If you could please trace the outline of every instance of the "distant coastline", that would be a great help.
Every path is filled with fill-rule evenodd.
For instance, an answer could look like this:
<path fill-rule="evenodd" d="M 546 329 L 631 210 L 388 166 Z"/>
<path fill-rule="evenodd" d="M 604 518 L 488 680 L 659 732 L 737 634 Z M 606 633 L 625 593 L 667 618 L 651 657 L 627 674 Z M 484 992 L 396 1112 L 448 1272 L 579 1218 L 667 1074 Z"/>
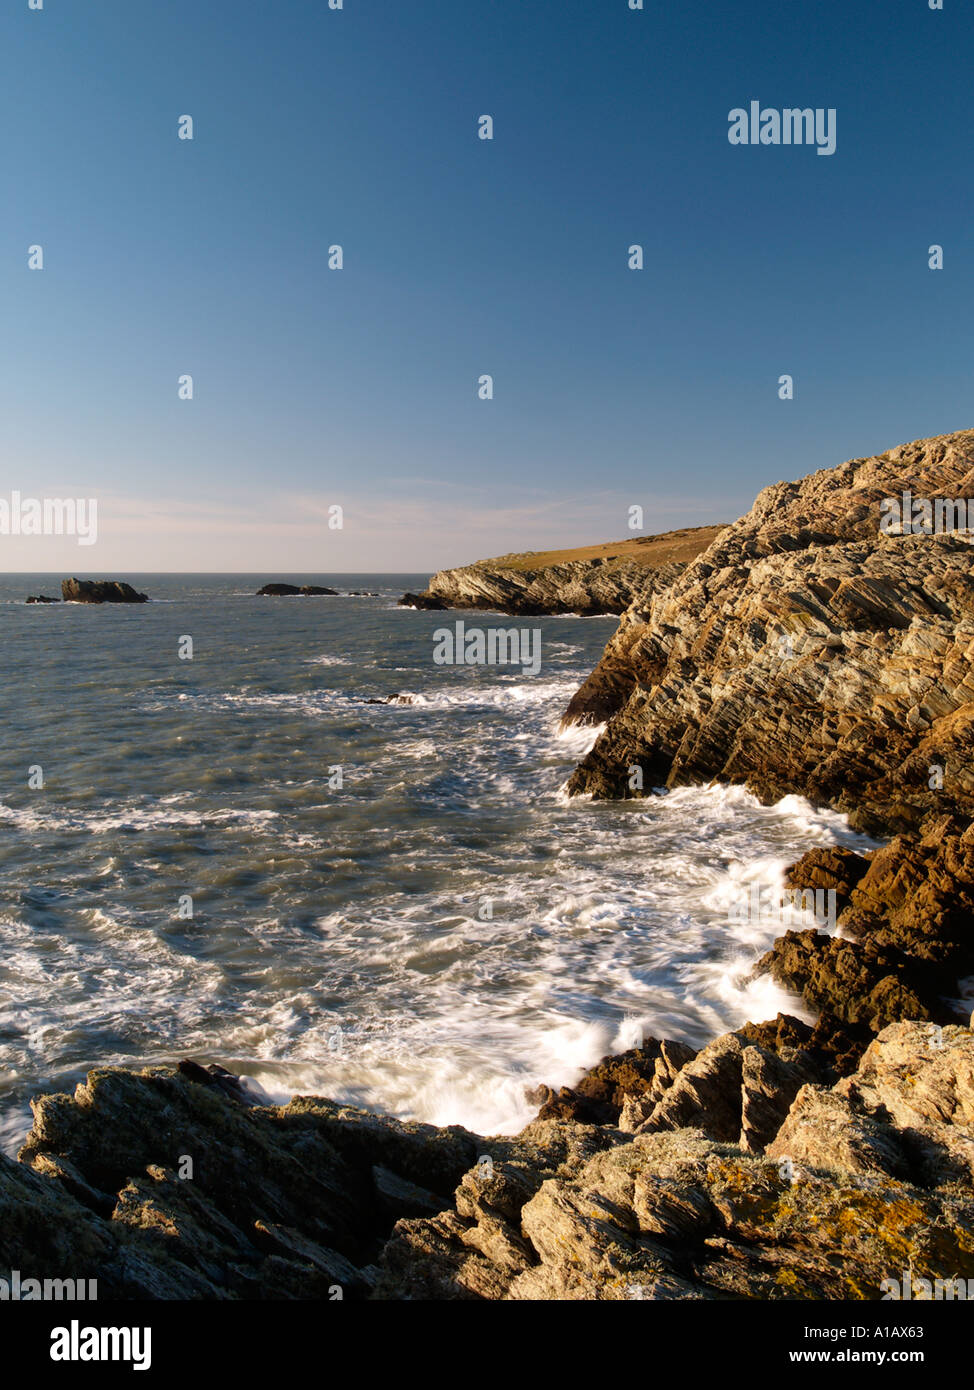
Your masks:
<path fill-rule="evenodd" d="M 434 573 L 425 591 L 403 595 L 402 606 L 424 609 L 479 609 L 524 616 L 541 616 L 545 614 L 618 615 L 669 585 L 692 559 L 703 553 L 723 527 L 716 524 L 562 550 L 513 553 Z"/>

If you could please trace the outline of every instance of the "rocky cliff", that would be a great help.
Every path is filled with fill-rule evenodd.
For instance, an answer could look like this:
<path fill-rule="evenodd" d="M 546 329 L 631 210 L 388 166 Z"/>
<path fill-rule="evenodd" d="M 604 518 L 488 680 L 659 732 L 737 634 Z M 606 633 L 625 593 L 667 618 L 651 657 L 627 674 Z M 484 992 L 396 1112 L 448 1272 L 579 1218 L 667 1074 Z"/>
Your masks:
<path fill-rule="evenodd" d="M 434 574 L 424 593 L 403 595 L 402 606 L 429 608 L 483 609 L 524 616 L 551 614 L 620 614 L 635 602 L 646 604 L 652 595 L 670 585 L 693 557 L 707 547 L 721 528 L 708 527 L 693 528 L 567 551 L 513 554 Z"/>
<path fill-rule="evenodd" d="M 567 711 L 566 721 L 609 722 L 570 782 L 569 791 L 611 798 L 629 796 L 632 765 L 641 767 L 645 788 L 717 781 L 745 784 L 768 802 L 793 792 L 848 813 L 853 824 L 878 831 L 916 829 L 930 812 L 956 812 L 968 820 L 974 807 L 974 671 L 974 574 L 968 534 L 897 534 L 881 531 L 882 501 L 908 492 L 927 499 L 974 497 L 974 431 L 966 431 L 908 445 L 763 490 L 748 515 L 723 530 L 669 587 L 631 605 L 600 664 Z"/>
<path fill-rule="evenodd" d="M 853 825 L 893 840 L 866 859 L 840 851 L 813 851 L 791 870 L 792 886 L 836 892 L 839 933 L 789 931 L 758 964 L 844 1035 L 850 1057 L 866 1036 L 903 1017 L 946 1022 L 957 1018 L 963 981 L 974 973 L 974 830 L 970 823 L 974 804 L 974 559 L 967 529 L 936 530 L 936 500 L 974 497 L 974 430 L 913 443 L 762 491 L 748 515 L 723 531 L 666 590 L 627 610 L 599 665 L 568 706 L 565 723 L 605 723 L 595 745 L 569 781 L 569 792 L 612 798 L 652 795 L 655 788 L 716 781 L 745 784 L 767 803 L 793 792 L 846 813 Z"/>

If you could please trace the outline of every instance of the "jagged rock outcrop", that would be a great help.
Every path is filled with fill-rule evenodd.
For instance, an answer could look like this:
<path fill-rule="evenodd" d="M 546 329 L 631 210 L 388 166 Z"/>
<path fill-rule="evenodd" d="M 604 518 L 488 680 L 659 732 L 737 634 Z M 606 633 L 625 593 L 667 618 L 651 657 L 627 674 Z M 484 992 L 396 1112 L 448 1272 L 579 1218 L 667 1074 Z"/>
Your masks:
<path fill-rule="evenodd" d="M 716 781 L 745 784 L 767 804 L 794 792 L 848 814 L 851 825 L 894 840 L 867 858 L 840 850 L 814 850 L 790 870 L 789 887 L 835 894 L 839 932 L 831 936 L 818 929 L 786 932 L 758 964 L 845 1033 L 847 1063 L 861 1051 L 862 1037 L 902 1018 L 956 1019 L 959 982 L 974 971 L 974 830 L 974 556 L 965 531 L 910 535 L 882 527 L 886 499 L 964 499 L 974 494 L 974 430 L 914 443 L 763 490 L 748 515 L 721 532 L 669 587 L 627 610 L 597 669 L 570 703 L 564 721 L 606 725 L 569 782 L 568 791 L 612 798 L 652 794 L 654 788 Z"/>
<path fill-rule="evenodd" d="M 513 1139 L 484 1141 L 485 1155 L 464 1176 L 451 1207 L 432 1219 L 399 1221 L 383 1251 L 372 1296 L 384 1299 L 497 1299 L 507 1297 L 512 1279 L 532 1269 L 538 1258 L 522 1225 L 522 1212 L 547 1179 L 566 1176 L 585 1166 L 594 1156 L 620 1142 L 621 1136 L 612 1128 L 556 1120 L 535 1121 Z"/>
<path fill-rule="evenodd" d="M 627 1105 L 648 1096 L 659 1097 L 684 1065 L 695 1056 L 694 1050 L 681 1043 L 665 1040 L 645 1039 L 640 1047 L 615 1056 L 608 1056 L 586 1072 L 573 1088 L 562 1087 L 557 1094 L 551 1088 L 541 1087 L 539 1119 L 573 1119 L 583 1123 L 616 1124 Z"/>
<path fill-rule="evenodd" d="M 431 1219 L 401 1220 L 384 1250 L 373 1297 L 547 1299 L 879 1299 L 885 1282 L 912 1268 L 916 1280 L 974 1278 L 974 1201 L 970 1181 L 974 1095 L 974 1036 L 966 1029 L 910 1023 L 892 1026 L 869 1046 L 855 1075 L 830 1088 L 811 1082 L 792 1089 L 808 1058 L 796 1053 L 789 1063 L 728 1034 L 683 1066 L 662 1099 L 671 1121 L 692 1120 L 694 1125 L 643 1125 L 635 1134 L 563 1120 L 536 1120 L 512 1144 L 511 1161 L 465 1174 L 453 1210 Z M 761 1116 L 761 1137 L 745 1123 L 743 1143 L 711 1137 L 739 1123 L 728 1098 L 744 1089 L 744 1116 Z M 762 1108 L 769 1095 L 781 1095 L 776 1067 L 787 1068 L 791 1105 Z M 731 1086 L 706 1084 L 728 1067 L 736 1073 Z M 523 1166 L 528 1143 L 536 1149 L 526 1173 Z"/>
<path fill-rule="evenodd" d="M 42 1098 L 18 1164 L 0 1157 L 0 1277 L 95 1279 L 99 1298 L 297 1298 L 448 1299 L 876 1299 L 883 1281 L 911 1268 L 915 1280 L 974 1278 L 974 1035 L 967 1029 L 914 1022 L 892 1025 L 869 1045 L 855 1073 L 834 1085 L 815 1080 L 819 1063 L 789 1040 L 805 1036 L 793 1020 L 757 1026 L 777 1052 L 731 1033 L 680 1064 L 679 1045 L 656 1043 L 653 1080 L 634 1099 L 645 1107 L 657 1082 L 660 1094 L 635 1132 L 569 1119 L 537 1119 L 515 1137 L 485 1139 L 461 1129 L 409 1124 L 316 1098 L 295 1098 L 287 1107 L 267 1106 L 238 1077 L 190 1062 L 133 1073 L 113 1069 L 94 1071 L 74 1094 Z M 615 1074 L 614 1105 L 619 1085 L 647 1083 L 646 1067 L 631 1060 Z"/>
<path fill-rule="evenodd" d="M 472 566 L 440 572 L 432 577 L 428 591 L 413 597 L 409 606 L 491 610 L 519 616 L 536 616 L 548 614 L 607 615 L 621 614 L 639 596 L 646 600 L 658 587 L 667 588 L 681 571 L 677 564 L 650 570 L 632 561 L 610 566 L 600 559 L 555 565 L 539 571 Z"/>
<path fill-rule="evenodd" d="M 834 1076 L 833 1069 L 818 1050 L 813 1029 L 779 1014 L 774 1036 L 764 1036 L 771 1046 L 764 1046 L 744 1033 L 721 1036 L 699 1052 L 677 1041 L 646 1039 L 640 1048 L 604 1060 L 586 1073 L 574 1087 L 546 1093 L 537 1119 L 570 1119 L 583 1123 L 612 1124 L 626 1134 L 697 1127 L 713 1139 L 734 1141 L 749 1151 L 756 1151 L 776 1133 L 801 1085 Z"/>
<path fill-rule="evenodd" d="M 862 1025 L 875 1032 L 902 1017 L 943 1022 L 957 1021 L 959 982 L 974 973 L 974 827 L 955 816 L 931 816 L 920 837 L 898 836 L 867 859 L 842 850 L 813 850 L 789 870 L 790 883 L 799 886 L 835 887 L 840 907 L 837 937 L 814 930 L 786 932 L 758 962 L 754 975 L 769 971 L 781 984 L 801 995 L 809 1009 L 827 1012 L 845 1024 Z"/>
<path fill-rule="evenodd" d="M 399 601 L 399 606 L 422 610 L 441 611 L 448 609 L 449 604 L 442 600 L 434 597 L 427 592 L 417 594 L 407 591 Z"/>
<path fill-rule="evenodd" d="M 608 642 L 598 664 L 571 698 L 562 721 L 563 727 L 600 725 L 605 723 L 625 707 L 638 682 L 638 646 L 646 619 L 647 609 L 642 605 L 634 603 L 623 615 L 618 628 Z"/>
<path fill-rule="evenodd" d="M 635 602 L 648 602 L 650 596 L 671 584 L 689 561 L 709 544 L 719 527 L 699 527 L 573 551 L 510 555 L 436 573 L 423 594 L 406 593 L 400 602 L 403 606 L 430 609 L 482 609 L 523 616 L 565 613 L 583 615 L 620 614 Z"/>
<path fill-rule="evenodd" d="M 803 1088 L 766 1153 L 814 1167 L 831 1166 L 858 1173 L 884 1173 L 902 1176 L 922 1187 L 955 1186 L 969 1194 L 974 1190 L 974 1059 L 970 1030 L 954 1026 L 943 1027 L 906 1022 L 890 1026 L 870 1044 L 856 1073 L 829 1090 L 811 1086 Z"/>
<path fill-rule="evenodd" d="M 956 811 L 969 821 L 974 805 L 974 567 L 966 533 L 919 535 L 881 533 L 881 503 L 905 492 L 929 499 L 974 497 L 974 431 L 961 432 L 908 445 L 764 489 L 745 518 L 724 529 L 670 586 L 628 610 L 599 667 L 568 710 L 569 720 L 608 720 L 607 726 L 569 782 L 569 792 L 612 798 L 630 796 L 630 766 L 642 766 L 645 788 L 716 781 L 745 784 L 767 802 L 795 792 L 848 813 L 854 825 L 877 832 L 916 830 L 930 812 Z"/>
<path fill-rule="evenodd" d="M 17 1163 L 0 1157 L 0 1271 L 16 1268 L 33 1278 L 69 1276 L 97 1280 L 101 1298 L 323 1298 L 332 1285 L 341 1285 L 346 1297 L 366 1294 L 373 1277 L 369 1267 L 397 1217 L 449 1207 L 453 1190 L 483 1151 L 481 1140 L 461 1129 L 408 1124 L 315 1098 L 296 1098 L 286 1107 L 263 1106 L 229 1073 L 189 1063 L 135 1073 L 112 1069 L 93 1071 L 73 1095 L 48 1096 L 34 1103 L 34 1124 Z"/>
<path fill-rule="evenodd" d="M 138 592 L 125 581 L 103 581 L 81 580 L 73 577 L 62 581 L 62 598 L 66 602 L 90 603 L 94 604 L 109 603 L 143 603 L 148 601 L 148 595 Z"/>
<path fill-rule="evenodd" d="M 760 1152 L 778 1131 L 796 1094 L 805 1082 L 820 1080 L 821 1073 L 810 1056 L 799 1050 L 787 1050 L 781 1056 L 755 1045 L 746 1045 L 734 1033 L 716 1040 L 685 1064 L 652 1109 L 640 1120 L 638 1111 L 632 1117 L 636 1134 L 691 1128 L 698 1129 L 711 1138 L 735 1143 L 748 1152 Z"/>

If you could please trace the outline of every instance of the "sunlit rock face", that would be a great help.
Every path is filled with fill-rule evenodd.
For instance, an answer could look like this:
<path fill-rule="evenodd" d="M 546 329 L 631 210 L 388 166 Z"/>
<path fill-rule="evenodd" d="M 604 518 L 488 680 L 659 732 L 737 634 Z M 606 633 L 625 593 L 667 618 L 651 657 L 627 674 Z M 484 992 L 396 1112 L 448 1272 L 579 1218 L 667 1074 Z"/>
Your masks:
<path fill-rule="evenodd" d="M 569 782 L 569 791 L 610 799 L 650 793 L 654 786 L 720 781 L 744 783 L 768 802 L 795 792 L 848 813 L 856 826 L 878 832 L 916 829 L 930 813 L 956 812 L 969 820 L 974 802 L 974 672 L 974 556 L 965 530 L 926 529 L 915 499 L 936 500 L 974 497 L 974 431 L 965 431 L 908 445 L 764 489 L 747 515 L 724 531 L 665 589 L 627 611 L 599 666 L 567 711 L 568 722 L 609 722 Z M 903 515 L 904 495 L 914 504 L 910 519 Z"/>

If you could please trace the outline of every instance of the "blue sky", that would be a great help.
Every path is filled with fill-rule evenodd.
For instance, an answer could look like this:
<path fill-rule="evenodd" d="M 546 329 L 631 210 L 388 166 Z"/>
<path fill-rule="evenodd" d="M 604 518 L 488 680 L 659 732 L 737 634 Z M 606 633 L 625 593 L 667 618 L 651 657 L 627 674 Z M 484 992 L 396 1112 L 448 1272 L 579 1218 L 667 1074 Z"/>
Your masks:
<path fill-rule="evenodd" d="M 204 0 L 185 6 L 142 0 L 45 0 L 42 12 L 12 0 L 0 17 L 0 99 L 5 137 L 0 255 L 1 495 L 97 497 L 99 544 L 79 550 L 71 538 L 0 538 L 0 569 L 122 570 L 427 570 L 509 550 L 586 543 L 626 535 L 628 506 L 643 505 L 646 532 L 736 518 L 764 484 L 970 424 L 974 107 L 969 92 L 974 19 L 958 0 L 932 12 L 925 0 L 662 3 L 633 12 L 624 0 L 348 0 L 335 12 L 322 0 Z M 755 99 L 767 107 L 835 107 L 837 150 L 729 145 L 728 112 Z M 44 270 L 27 270 L 27 246 L 44 246 Z M 795 400 L 778 400 L 780 374 L 794 375 Z M 644 246 L 645 269 L 628 270 L 627 247 Z M 343 245 L 344 270 L 327 270 L 330 244 Z M 194 400 L 177 399 L 180 374 L 193 374 Z M 477 399 L 480 374 L 494 376 L 494 400 Z M 482 113 L 495 119 L 493 142 L 476 138 Z M 327 508 L 344 506 L 344 530 L 328 530 Z M 193 142 L 176 138 L 180 115 L 194 117 Z M 944 246 L 944 270 L 928 269 L 927 247 Z"/>

